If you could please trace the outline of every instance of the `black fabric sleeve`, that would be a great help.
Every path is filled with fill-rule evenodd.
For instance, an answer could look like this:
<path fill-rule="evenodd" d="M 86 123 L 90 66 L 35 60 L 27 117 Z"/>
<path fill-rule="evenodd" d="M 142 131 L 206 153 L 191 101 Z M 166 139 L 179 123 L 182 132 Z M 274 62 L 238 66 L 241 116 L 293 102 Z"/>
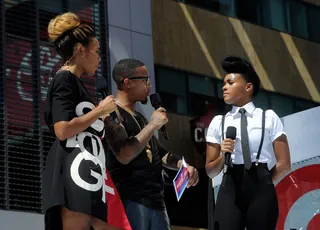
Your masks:
<path fill-rule="evenodd" d="M 55 76 L 55 81 L 53 85 L 51 93 L 52 95 L 52 120 L 53 124 L 60 121 L 69 121 L 76 117 L 75 108 L 76 110 L 77 101 L 79 101 L 79 93 L 75 76 L 66 71 Z"/>
<path fill-rule="evenodd" d="M 155 142 L 157 146 L 159 156 L 161 157 L 159 158 L 163 158 L 169 151 L 162 145 L 158 139 L 157 137 L 156 139 L 155 135 L 153 138 L 155 139 Z"/>

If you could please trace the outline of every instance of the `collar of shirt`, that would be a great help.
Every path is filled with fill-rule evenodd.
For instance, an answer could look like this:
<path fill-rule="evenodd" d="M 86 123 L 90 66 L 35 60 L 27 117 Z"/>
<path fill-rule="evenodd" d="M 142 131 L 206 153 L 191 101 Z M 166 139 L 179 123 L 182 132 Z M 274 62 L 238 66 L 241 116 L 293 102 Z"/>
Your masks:
<path fill-rule="evenodd" d="M 253 112 L 255 109 L 256 108 L 254 104 L 252 103 L 254 102 L 250 102 L 245 105 L 241 107 L 233 106 L 232 110 L 230 111 L 230 115 L 234 117 L 235 116 L 238 114 L 239 114 L 239 112 L 240 108 L 244 108 L 245 109 L 247 114 L 248 114 L 252 117 L 253 116 Z"/>

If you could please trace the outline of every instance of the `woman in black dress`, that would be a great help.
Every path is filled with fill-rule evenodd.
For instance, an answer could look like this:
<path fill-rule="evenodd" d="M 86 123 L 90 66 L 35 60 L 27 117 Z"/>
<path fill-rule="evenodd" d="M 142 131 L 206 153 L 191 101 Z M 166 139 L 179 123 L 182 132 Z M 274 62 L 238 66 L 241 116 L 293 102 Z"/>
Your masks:
<path fill-rule="evenodd" d="M 52 79 L 48 91 L 45 109 L 45 120 L 49 128 L 57 137 L 47 157 L 43 180 L 43 203 L 45 211 L 45 223 L 46 229 L 81 230 L 88 230 L 92 227 L 96 230 L 131 229 L 125 215 L 121 215 L 124 211 L 121 201 L 112 181 L 106 169 L 104 141 L 104 124 L 103 119 L 116 109 L 116 104 L 113 96 L 109 96 L 100 102 L 99 105 L 95 105 L 80 78 L 83 73 L 93 75 L 98 67 L 100 59 L 99 52 L 99 43 L 95 36 L 91 27 L 81 23 L 77 15 L 70 13 L 65 13 L 51 20 L 48 27 L 49 38 L 54 44 L 58 53 L 63 59 L 65 63 L 65 68 L 57 73 Z"/>

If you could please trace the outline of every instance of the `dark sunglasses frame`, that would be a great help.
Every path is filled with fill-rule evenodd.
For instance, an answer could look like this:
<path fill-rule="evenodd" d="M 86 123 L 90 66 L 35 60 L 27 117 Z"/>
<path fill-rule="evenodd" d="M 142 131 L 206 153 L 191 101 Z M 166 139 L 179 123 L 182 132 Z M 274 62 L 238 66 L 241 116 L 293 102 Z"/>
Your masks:
<path fill-rule="evenodd" d="M 146 80 L 150 79 L 150 76 L 137 76 L 135 77 L 127 77 L 127 79 L 134 80 Z M 122 83 L 124 83 L 124 81 L 126 78 L 122 80 Z"/>

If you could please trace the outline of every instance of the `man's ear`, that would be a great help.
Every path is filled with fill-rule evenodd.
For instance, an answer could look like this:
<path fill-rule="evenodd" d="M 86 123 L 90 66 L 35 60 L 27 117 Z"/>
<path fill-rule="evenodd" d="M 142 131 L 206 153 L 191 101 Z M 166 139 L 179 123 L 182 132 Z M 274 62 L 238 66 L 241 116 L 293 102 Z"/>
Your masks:
<path fill-rule="evenodd" d="M 132 81 L 131 83 L 130 79 L 126 78 L 123 80 L 123 83 L 124 87 L 131 88 L 132 86 Z"/>

